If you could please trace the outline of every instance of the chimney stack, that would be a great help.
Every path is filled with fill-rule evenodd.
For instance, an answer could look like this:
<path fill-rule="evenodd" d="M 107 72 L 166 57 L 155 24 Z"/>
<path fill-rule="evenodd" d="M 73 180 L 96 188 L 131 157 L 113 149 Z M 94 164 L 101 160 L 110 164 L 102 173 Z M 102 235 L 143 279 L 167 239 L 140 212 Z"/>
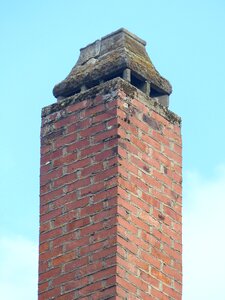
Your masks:
<path fill-rule="evenodd" d="M 86 299 L 90 300 L 109 299 L 174 299 L 178 300 L 182 298 L 182 168 L 181 119 L 168 109 L 172 88 L 169 82 L 160 75 L 153 65 L 145 49 L 145 42 L 125 29 L 120 29 L 81 49 L 80 56 L 67 78 L 55 86 L 53 93 L 58 102 L 42 109 L 41 147 L 40 204 L 39 289 L 39 300 L 55 299 L 60 300 Z"/>

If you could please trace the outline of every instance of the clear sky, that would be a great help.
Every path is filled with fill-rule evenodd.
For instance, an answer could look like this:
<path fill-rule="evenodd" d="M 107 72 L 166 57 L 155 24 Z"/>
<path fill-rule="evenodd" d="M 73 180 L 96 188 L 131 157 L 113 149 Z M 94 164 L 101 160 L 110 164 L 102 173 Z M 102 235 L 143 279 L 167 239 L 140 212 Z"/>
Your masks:
<path fill-rule="evenodd" d="M 144 0 L 134 1 L 130 0 L 96 1 L 54 0 L 25 1 L 7 0 L 0 3 L 0 85 L 1 89 L 0 130 L 1 143 L 0 148 L 1 171 L 0 176 L 0 283 L 1 297 L 5 300 L 37 300 L 37 259 L 39 200 L 39 160 L 41 108 L 56 101 L 52 94 L 52 87 L 67 75 L 77 60 L 80 48 L 111 32 L 124 27 L 147 41 L 147 50 L 155 66 L 173 85 L 173 93 L 170 98 L 170 109 L 182 117 L 184 194 L 183 204 L 184 256 L 184 287 L 183 300 L 200 300 L 223 299 L 225 294 L 224 280 L 225 276 L 225 219 L 224 215 L 225 207 L 225 117 L 225 98 L 223 89 L 225 85 L 225 0 L 169 0 Z"/>

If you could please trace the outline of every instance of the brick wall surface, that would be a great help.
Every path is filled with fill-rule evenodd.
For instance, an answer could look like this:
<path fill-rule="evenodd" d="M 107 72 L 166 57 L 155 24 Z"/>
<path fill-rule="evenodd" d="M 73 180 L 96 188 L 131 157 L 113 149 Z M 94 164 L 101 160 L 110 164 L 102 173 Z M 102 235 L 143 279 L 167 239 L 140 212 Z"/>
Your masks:
<path fill-rule="evenodd" d="M 121 79 L 115 79 L 98 87 L 45 108 L 42 115 L 41 145 L 40 238 L 39 263 L 39 300 L 54 299 L 90 299 L 181 299 L 182 268 L 181 259 L 182 255 L 181 234 L 181 139 L 179 118 L 142 94 L 135 88 Z"/>
<path fill-rule="evenodd" d="M 118 119 L 119 127 L 118 132 L 120 137 L 118 142 L 119 164 L 118 193 L 117 239 L 118 243 L 117 268 L 117 282 L 120 287 L 118 294 L 120 299 L 181 299 L 182 266 L 181 221 L 181 183 L 182 179 L 181 168 L 181 143 L 180 124 L 167 118 L 148 105 L 144 98 L 140 97 L 134 98 L 129 97 L 122 91 L 118 100 Z"/>

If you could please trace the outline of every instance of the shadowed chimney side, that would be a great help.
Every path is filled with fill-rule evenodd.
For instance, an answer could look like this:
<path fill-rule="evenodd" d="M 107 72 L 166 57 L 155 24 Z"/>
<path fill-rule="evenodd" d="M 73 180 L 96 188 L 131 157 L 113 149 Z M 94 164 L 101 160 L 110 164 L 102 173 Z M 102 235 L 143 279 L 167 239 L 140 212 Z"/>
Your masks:
<path fill-rule="evenodd" d="M 54 299 L 64 300 L 83 299 L 177 299 L 181 299 L 182 287 L 182 214 L 181 206 L 182 186 L 182 170 L 180 118 L 168 109 L 172 88 L 169 82 L 159 74 L 153 65 L 145 49 L 146 43 L 125 29 L 121 29 L 82 49 L 78 61 L 66 79 L 56 85 L 53 92 L 58 102 L 42 109 L 40 196 L 40 236 L 39 259 L 39 300 Z"/>

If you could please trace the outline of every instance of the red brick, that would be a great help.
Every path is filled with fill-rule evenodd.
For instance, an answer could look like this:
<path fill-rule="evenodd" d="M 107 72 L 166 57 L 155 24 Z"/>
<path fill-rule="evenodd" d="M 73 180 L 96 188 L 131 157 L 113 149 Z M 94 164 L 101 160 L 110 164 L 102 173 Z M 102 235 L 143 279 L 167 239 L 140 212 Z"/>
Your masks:
<path fill-rule="evenodd" d="M 158 290 L 153 287 L 151 287 L 151 293 L 152 299 L 163 300 L 169 300 L 172 298 L 170 298 L 162 292 Z"/>
<path fill-rule="evenodd" d="M 89 237 L 85 236 L 87 237 L 76 238 L 72 240 L 70 239 L 68 239 L 64 240 L 63 244 L 64 246 L 65 252 L 68 252 L 72 250 L 76 250 L 77 248 L 88 244 L 89 242 Z"/>
<path fill-rule="evenodd" d="M 39 289 L 39 293 L 41 293 L 47 290 L 48 290 L 49 283 L 47 282 L 43 282 L 45 283 L 40 283 L 38 289 Z"/>
<path fill-rule="evenodd" d="M 139 234 L 138 233 L 138 228 L 134 225 L 136 224 L 134 224 L 128 220 L 125 219 L 119 216 L 118 217 L 119 225 L 117 230 L 119 231 L 120 229 L 121 233 L 125 231 L 123 230 L 126 229 L 131 232 L 135 235 Z"/>
<path fill-rule="evenodd" d="M 91 123 L 90 120 L 91 122 L 90 118 L 88 118 L 84 120 L 78 120 L 77 122 L 73 123 L 67 123 L 67 134 L 73 133 L 75 132 L 79 133 L 82 130 L 89 127 Z M 79 135 L 78 133 L 77 137 Z"/>
<path fill-rule="evenodd" d="M 105 131 L 99 133 L 94 136 L 94 142 L 96 143 L 104 141 L 106 139 L 110 139 L 116 136 L 117 134 L 117 128 L 115 128 Z"/>
<path fill-rule="evenodd" d="M 84 288 L 83 286 L 83 288 L 79 290 L 79 295 L 81 296 L 85 296 L 89 295 L 93 293 L 97 290 L 97 291 L 101 289 L 102 287 L 102 286 L 101 282 L 95 282 L 97 283 L 90 284 L 86 284 Z M 85 283 L 85 280 L 84 281 Z M 74 283 L 73 284 L 74 286 Z"/>
<path fill-rule="evenodd" d="M 59 300 L 63 300 L 74 299 L 75 296 L 73 295 L 75 294 L 73 290 L 72 292 L 67 292 L 62 295 L 56 298 Z"/>
<path fill-rule="evenodd" d="M 107 130 L 106 123 L 104 122 L 105 123 L 101 123 L 94 126 L 93 125 L 90 127 L 84 130 L 80 131 L 79 135 L 80 135 L 81 139 L 83 137 L 88 137 L 93 136 L 99 133 L 100 132 L 105 132 L 103 131 Z"/>
<path fill-rule="evenodd" d="M 117 238 L 117 240 L 118 244 L 119 244 L 125 249 L 134 254 L 137 254 L 138 250 L 138 249 L 137 245 L 133 244 L 132 243 L 130 240 L 127 240 L 118 235 Z"/>
<path fill-rule="evenodd" d="M 64 192 L 62 188 L 60 188 L 56 190 L 51 190 L 51 191 L 45 194 L 42 194 L 41 196 L 42 202 L 41 200 L 41 205 L 44 205 L 58 198 L 63 196 Z"/>
<path fill-rule="evenodd" d="M 116 266 L 112 266 L 112 267 L 105 269 L 106 270 L 103 269 L 98 272 L 94 274 L 93 275 L 93 280 L 94 282 L 105 279 L 111 276 L 111 275 L 116 273 Z"/>
<path fill-rule="evenodd" d="M 100 150 L 101 148 L 101 153 L 95 155 L 94 158 L 95 161 L 98 162 L 100 161 L 101 162 L 109 159 L 110 158 L 114 157 L 117 153 L 118 151 L 116 146 L 110 149 L 103 150 L 102 148 L 103 148 L 101 144 L 98 144 Z M 114 141 L 113 144 L 115 143 Z"/>
<path fill-rule="evenodd" d="M 88 100 L 83 100 L 83 101 L 75 103 L 75 104 L 70 105 L 67 107 L 67 111 L 70 113 L 74 112 L 79 111 L 82 109 L 86 108 L 87 104 L 88 104 Z"/>
<path fill-rule="evenodd" d="M 90 224 L 90 220 L 89 216 L 87 217 L 83 217 L 85 218 L 75 220 L 67 224 L 67 231 L 69 232 L 74 230 L 79 229 L 83 227 L 85 227 L 85 226 Z"/>
<path fill-rule="evenodd" d="M 171 283 L 171 279 L 163 273 L 160 271 L 154 268 L 151 269 L 151 274 L 156 278 L 160 280 L 160 281 L 166 283 L 164 284 L 170 285 Z"/>
<path fill-rule="evenodd" d="M 76 271 L 78 268 L 88 264 L 88 258 L 87 256 L 85 257 L 79 258 L 72 260 L 65 264 L 65 272 L 67 272 Z M 76 249 L 75 246 L 74 249 Z"/>
<path fill-rule="evenodd" d="M 94 222 L 100 222 L 104 220 L 108 219 L 116 215 L 117 211 L 117 207 L 115 206 L 113 207 L 109 208 L 111 209 L 106 209 L 102 211 L 100 211 L 92 217 Z"/>
<path fill-rule="evenodd" d="M 128 274 L 128 278 L 129 282 L 133 282 L 131 283 L 138 287 L 138 289 L 142 290 L 143 291 L 148 292 L 148 290 L 149 284 L 144 281 L 138 277 L 131 275 L 133 274 Z"/>
<path fill-rule="evenodd" d="M 89 177 L 82 179 L 78 179 L 74 182 L 72 183 L 68 183 L 68 187 L 67 191 L 70 192 L 71 192 L 78 189 L 82 188 L 84 186 L 89 186 L 91 182 Z"/>
<path fill-rule="evenodd" d="M 95 154 L 101 151 L 102 151 L 103 146 L 101 145 L 103 144 L 96 144 L 98 145 L 93 145 L 87 148 L 83 149 L 80 150 L 81 153 L 79 159 L 82 159 L 87 157 L 89 156 L 93 157 L 91 156 L 97 155 Z"/>
<path fill-rule="evenodd" d="M 42 232 L 40 236 L 40 243 L 46 242 L 59 236 L 62 234 L 62 228 L 58 228 L 51 230 L 47 232 Z"/>
<path fill-rule="evenodd" d="M 57 267 L 58 268 L 55 268 L 48 270 L 43 273 L 40 273 L 39 280 L 41 282 L 43 282 L 51 280 L 53 278 L 58 276 L 61 272 L 61 268 Z"/>
<path fill-rule="evenodd" d="M 73 251 L 65 254 L 64 253 L 60 256 L 55 258 L 52 260 L 52 264 L 54 267 L 61 266 L 62 264 L 67 262 L 70 261 L 75 258 L 75 252 Z"/>
<path fill-rule="evenodd" d="M 76 172 L 78 170 L 90 165 L 91 163 L 91 158 L 83 158 L 85 159 L 77 160 L 68 165 L 67 166 L 67 172 L 69 173 Z"/>
<path fill-rule="evenodd" d="M 39 252 L 40 254 L 44 252 L 49 250 L 49 243 L 47 242 L 43 242 L 45 243 L 40 244 L 39 248 Z"/>
<path fill-rule="evenodd" d="M 124 290 L 128 292 L 129 293 L 127 294 L 132 293 L 136 294 L 137 290 L 137 287 L 130 282 L 131 281 L 125 280 L 125 279 L 118 276 L 117 275 L 117 280 L 116 280 L 118 285 L 122 287 Z"/>
<path fill-rule="evenodd" d="M 133 135 L 131 135 L 130 139 L 131 143 L 133 143 L 139 150 L 140 151 L 144 152 L 145 154 L 147 147 L 147 145 L 146 144 L 141 141 L 143 140 L 138 139 Z"/>
<path fill-rule="evenodd" d="M 53 166 L 55 168 L 61 166 L 63 166 L 73 162 L 77 159 L 77 155 L 76 153 L 73 153 L 69 154 L 65 156 L 63 156 L 55 160 L 54 159 Z"/>
<path fill-rule="evenodd" d="M 83 138 L 85 139 L 80 139 L 71 144 L 66 146 L 66 150 L 68 154 L 69 153 L 76 152 L 78 150 L 89 147 L 90 146 L 90 142 L 88 138 Z"/>
<path fill-rule="evenodd" d="M 54 180 L 53 183 L 54 188 L 58 188 L 74 181 L 77 180 L 77 174 L 75 173 L 70 174 L 64 175 L 59 178 Z"/>
<path fill-rule="evenodd" d="M 158 269 L 161 263 L 161 261 L 166 264 L 170 265 L 171 263 L 171 258 L 169 254 L 165 252 L 163 252 L 160 250 L 154 247 L 153 247 L 151 251 L 152 259 L 155 260 L 156 263 L 158 267 Z M 155 265 L 154 265 L 155 267 L 157 266 Z"/>
<path fill-rule="evenodd" d="M 60 294 L 60 288 L 58 287 L 54 288 L 51 288 L 44 292 L 39 294 L 38 299 L 39 300 L 43 300 L 50 299 L 54 297 L 58 297 Z"/>
<path fill-rule="evenodd" d="M 41 156 L 41 165 L 44 165 L 51 161 L 60 157 L 63 155 L 62 149 L 58 149 L 52 152 L 48 152 L 50 153 Z"/>
<path fill-rule="evenodd" d="M 171 296 L 169 297 L 173 297 L 173 299 L 180 300 L 182 299 L 182 297 L 181 293 L 178 292 L 174 289 L 165 285 L 163 285 L 163 291 L 165 294 Z"/>
<path fill-rule="evenodd" d="M 102 181 L 110 177 L 113 177 L 117 175 L 118 173 L 118 168 L 116 165 L 115 167 L 104 170 L 103 170 L 99 173 L 95 175 L 94 176 L 94 181 L 97 182 Z"/>
<path fill-rule="evenodd" d="M 82 169 L 81 172 L 81 177 L 84 177 L 92 175 L 96 173 L 99 173 L 99 171 L 103 171 L 103 164 L 102 162 L 98 162 L 100 163 L 93 164 Z"/>
<path fill-rule="evenodd" d="M 47 251 L 44 253 L 40 254 L 40 260 L 44 261 L 48 261 L 48 262 L 53 258 L 57 257 L 63 253 L 63 249 L 62 245 L 57 247 L 51 248 L 51 250 Z"/>

